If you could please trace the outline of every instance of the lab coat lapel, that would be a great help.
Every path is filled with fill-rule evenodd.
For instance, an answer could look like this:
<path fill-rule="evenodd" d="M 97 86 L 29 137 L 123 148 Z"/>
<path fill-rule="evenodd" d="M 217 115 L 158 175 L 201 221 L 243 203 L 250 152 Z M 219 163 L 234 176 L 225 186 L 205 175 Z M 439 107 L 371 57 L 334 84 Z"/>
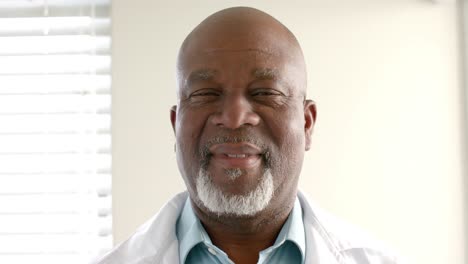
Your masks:
<path fill-rule="evenodd" d="M 339 248 L 333 243 L 328 234 L 319 221 L 312 207 L 308 198 L 299 190 L 298 195 L 303 212 L 304 228 L 306 235 L 306 251 L 305 264 L 346 264 L 345 258 L 340 252 Z"/>

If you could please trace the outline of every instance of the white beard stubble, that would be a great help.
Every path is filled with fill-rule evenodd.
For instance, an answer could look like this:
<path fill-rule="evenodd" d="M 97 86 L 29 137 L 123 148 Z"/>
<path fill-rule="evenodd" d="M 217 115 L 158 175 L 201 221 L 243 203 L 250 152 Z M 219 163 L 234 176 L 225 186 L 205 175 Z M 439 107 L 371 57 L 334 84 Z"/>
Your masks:
<path fill-rule="evenodd" d="M 199 200 L 208 210 L 219 215 L 252 216 L 266 208 L 272 198 L 274 191 L 273 179 L 270 170 L 265 170 L 261 180 L 255 189 L 244 195 L 232 195 L 224 193 L 219 187 L 214 184 L 206 170 L 201 169 L 196 180 L 196 188 Z"/>

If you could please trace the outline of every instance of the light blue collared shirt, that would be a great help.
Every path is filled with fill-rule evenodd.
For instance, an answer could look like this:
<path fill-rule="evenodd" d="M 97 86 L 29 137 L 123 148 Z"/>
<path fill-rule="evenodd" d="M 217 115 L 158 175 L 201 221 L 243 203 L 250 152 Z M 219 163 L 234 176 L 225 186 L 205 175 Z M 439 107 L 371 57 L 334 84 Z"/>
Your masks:
<path fill-rule="evenodd" d="M 214 245 L 200 221 L 193 211 L 189 198 L 188 198 L 185 204 L 182 212 L 178 219 L 176 227 L 176 232 L 179 243 L 179 259 L 181 264 L 204 263 L 233 264 L 234 262 L 230 260 L 227 254 Z M 304 226 L 302 216 L 302 209 L 299 200 L 296 198 L 293 209 L 275 241 L 274 245 L 260 252 L 259 257 L 258 264 L 269 263 L 274 263 L 303 264 L 305 257 L 305 237 Z"/>

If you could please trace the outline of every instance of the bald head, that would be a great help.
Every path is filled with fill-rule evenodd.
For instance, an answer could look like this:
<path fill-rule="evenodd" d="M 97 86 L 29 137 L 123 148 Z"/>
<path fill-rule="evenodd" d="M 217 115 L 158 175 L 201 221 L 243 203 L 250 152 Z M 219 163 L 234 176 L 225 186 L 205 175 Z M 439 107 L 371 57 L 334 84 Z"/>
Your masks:
<path fill-rule="evenodd" d="M 187 80 L 183 80 L 183 72 L 187 68 L 187 64 L 194 60 L 196 56 L 219 52 L 244 52 L 253 51 L 265 54 L 269 56 L 284 57 L 287 63 L 295 66 L 302 74 L 300 83 L 298 89 L 302 90 L 305 95 L 306 88 L 306 75 L 305 64 L 301 48 L 297 40 L 290 30 L 277 20 L 268 14 L 257 9 L 246 7 L 234 7 L 219 11 L 206 18 L 196 27 L 192 31 L 185 39 L 180 49 L 177 64 L 179 88 L 185 86 Z"/>

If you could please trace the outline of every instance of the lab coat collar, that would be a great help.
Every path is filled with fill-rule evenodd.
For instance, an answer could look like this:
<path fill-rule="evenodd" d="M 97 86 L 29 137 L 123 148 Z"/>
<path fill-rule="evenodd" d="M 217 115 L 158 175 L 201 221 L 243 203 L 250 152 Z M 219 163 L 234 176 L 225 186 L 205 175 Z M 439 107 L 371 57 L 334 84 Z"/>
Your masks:
<path fill-rule="evenodd" d="M 105 256 L 97 264 L 173 264 L 179 262 L 178 242 L 176 234 L 176 222 L 184 206 L 188 194 L 186 191 L 178 194 L 163 206 L 159 212 L 142 226 L 126 241 L 117 246 L 113 251 Z M 306 250 L 305 263 L 312 264 L 346 264 L 346 257 L 341 253 L 348 245 L 342 243 L 329 233 L 320 217 L 321 212 L 311 205 L 310 200 L 300 190 L 297 194 L 303 210 L 304 225 L 306 240 Z"/>

